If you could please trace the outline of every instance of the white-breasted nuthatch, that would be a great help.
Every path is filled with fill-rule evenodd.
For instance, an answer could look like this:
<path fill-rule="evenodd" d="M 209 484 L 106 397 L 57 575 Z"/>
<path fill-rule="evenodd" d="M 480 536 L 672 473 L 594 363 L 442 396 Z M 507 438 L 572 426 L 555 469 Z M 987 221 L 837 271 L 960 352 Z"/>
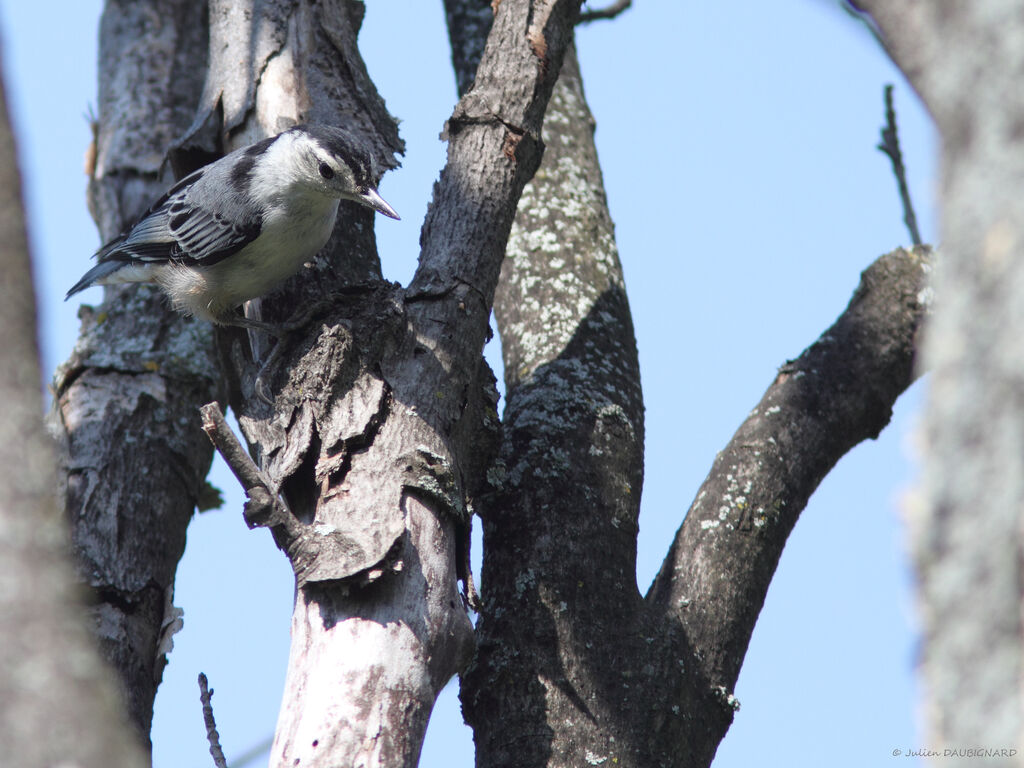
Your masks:
<path fill-rule="evenodd" d="M 97 263 L 69 290 L 66 299 L 89 286 L 141 282 L 157 283 L 179 311 L 216 323 L 257 328 L 265 325 L 236 315 L 233 310 L 245 301 L 266 294 L 316 255 L 332 234 L 340 199 L 352 200 L 398 220 L 398 214 L 380 196 L 375 187 L 378 175 L 369 152 L 348 131 L 330 126 L 305 124 L 231 153 L 180 180 L 131 227 L 96 252 Z"/>

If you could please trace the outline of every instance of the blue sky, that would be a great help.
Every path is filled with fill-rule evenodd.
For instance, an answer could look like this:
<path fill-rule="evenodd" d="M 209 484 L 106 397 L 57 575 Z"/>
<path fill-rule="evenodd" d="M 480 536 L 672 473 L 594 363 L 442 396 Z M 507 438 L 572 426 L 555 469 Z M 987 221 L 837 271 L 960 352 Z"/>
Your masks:
<path fill-rule="evenodd" d="M 934 243 L 935 137 L 926 114 L 866 30 L 827 0 L 787 2 L 638 3 L 625 16 L 580 30 L 580 57 L 637 332 L 647 413 L 647 459 L 639 544 L 638 585 L 645 591 L 712 460 L 768 386 L 778 366 L 810 344 L 845 307 L 863 269 L 876 257 L 908 241 L 887 159 L 874 149 L 883 117 L 882 86 L 893 81 L 902 139 L 924 239 Z M 893 422 L 882 436 L 847 455 L 813 496 L 783 555 L 736 689 L 742 707 L 715 760 L 716 768 L 786 760 L 788 766 L 912 764 L 894 752 L 927 746 L 917 734 L 913 604 L 899 500 L 913 482 L 913 429 L 924 391 L 919 384 L 899 401 Z M 179 573 L 175 601 L 186 613 L 158 698 L 153 736 L 156 768 L 209 766 L 195 680 L 199 670 L 209 675 L 223 744 L 230 759 L 272 735 L 283 680 L 292 594 L 291 570 L 265 531 L 248 532 L 241 518 L 241 495 L 222 466 L 211 480 L 229 493 L 225 508 L 196 518 Z M 84 205 L 83 156 L 90 137 L 84 115 L 95 98 L 97 0 L 63 3 L 60 12 L 16 0 L 1 0 L 7 89 L 13 104 L 27 190 L 46 371 L 68 355 L 77 333 L 76 302 L 63 303 L 65 289 L 86 269 L 99 238 Z M 419 227 L 445 153 L 438 135 L 456 100 L 441 4 L 377 0 L 369 4 L 361 45 L 371 73 L 408 143 L 402 169 L 385 177 L 380 191 L 404 219 L 377 227 L 385 275 L 406 283 L 415 268 Z M 472 766 L 472 743 L 450 684 L 434 713 L 422 766 Z M 99 302 L 95 288 L 81 299 Z"/>

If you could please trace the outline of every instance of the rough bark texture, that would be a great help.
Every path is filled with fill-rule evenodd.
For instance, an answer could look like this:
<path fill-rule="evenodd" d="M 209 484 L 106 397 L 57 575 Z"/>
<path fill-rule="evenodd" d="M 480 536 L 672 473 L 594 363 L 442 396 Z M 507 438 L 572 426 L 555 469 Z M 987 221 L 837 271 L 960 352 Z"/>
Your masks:
<path fill-rule="evenodd" d="M 683 626 L 698 655 L 695 661 L 712 685 L 731 693 L 783 546 L 812 492 L 841 457 L 862 440 L 875 438 L 889 422 L 893 403 L 914 378 L 914 364 L 920 326 L 931 301 L 927 280 L 932 267 L 929 249 L 923 246 L 912 251 L 898 250 L 879 259 L 866 270 L 849 306 L 832 327 L 796 359 L 783 364 L 776 379 L 716 460 L 697 496 L 647 597 L 652 608 L 674 617 Z"/>
<path fill-rule="evenodd" d="M 545 122 L 546 157 L 520 203 L 495 306 L 503 345 L 507 390 L 501 470 L 492 473 L 497 489 L 480 511 L 484 521 L 483 609 L 477 629 L 480 646 L 475 664 L 464 678 L 462 697 L 467 720 L 474 728 L 479 766 L 540 766 L 604 764 L 647 766 L 671 764 L 677 743 L 666 753 L 658 732 L 667 725 L 682 741 L 683 724 L 704 731 L 708 721 L 729 720 L 731 715 L 690 677 L 689 652 L 680 633 L 647 617 L 635 580 L 637 519 L 642 481 L 643 409 L 632 325 L 593 139 L 594 124 L 584 98 L 575 52 L 567 56 Z M 677 755 L 680 765 L 710 760 L 683 743 Z"/>
<path fill-rule="evenodd" d="M 297 585 L 291 657 L 272 761 L 273 765 L 415 765 L 433 700 L 446 681 L 469 663 L 475 641 L 456 583 L 464 569 L 467 519 L 476 503 L 485 520 L 484 601 L 476 662 L 465 678 L 464 708 L 475 730 L 479 765 L 708 765 L 733 716 L 732 686 L 784 542 L 812 490 L 845 450 L 884 427 L 893 401 L 913 378 L 914 341 L 927 304 L 927 252 L 895 252 L 869 268 L 848 310 L 816 344 L 787 365 L 713 467 L 646 599 L 635 588 L 636 529 L 642 478 L 643 410 L 632 328 L 575 55 L 569 51 L 579 0 L 446 0 L 462 99 L 447 124 L 448 160 L 422 228 L 420 267 L 407 290 L 381 281 L 369 211 L 345 206 L 331 242 L 313 265 L 250 310 L 277 321 L 320 299 L 329 304 L 303 331 L 281 338 L 279 363 L 268 373 L 274 405 L 254 397 L 253 382 L 266 340 L 172 318 L 153 291 L 135 287 L 111 295 L 101 312 L 86 312 L 86 335 L 58 378 L 58 412 L 65 455 L 68 508 L 107 652 L 119 664 L 138 726 L 147 732 L 161 653 L 160 627 L 174 622 L 169 587 L 209 455 L 195 408 L 221 391 L 217 362 L 226 375 L 224 388 L 259 466 L 250 476 L 247 522 L 269 528 L 293 566 Z M 384 171 L 401 148 L 394 123 L 370 82 L 355 44 L 363 5 L 349 0 L 210 0 L 208 28 L 203 2 L 111 2 L 104 17 L 99 150 L 91 202 L 108 236 L 159 192 L 158 170 L 166 151 L 180 172 L 301 120 L 343 124 L 362 137 Z M 501 466 L 487 470 L 496 440 L 494 380 L 480 359 L 493 300 L 504 344 L 508 400 Z M 552 114 L 543 130 L 550 149 L 512 224 L 520 194 L 542 160 L 542 117 L 558 78 Z"/>
<path fill-rule="evenodd" d="M 107 289 L 102 307 L 82 309 L 82 334 L 71 357 L 56 373 L 54 427 L 61 445 L 61 490 L 83 581 L 91 588 L 91 617 L 103 651 L 120 673 L 129 709 L 142 738 L 148 739 L 155 693 L 179 616 L 172 603 L 174 574 L 185 545 L 185 530 L 201 493 L 213 452 L 200 429 L 197 406 L 218 396 L 217 360 L 209 326 L 177 317 L 154 288 Z M 200 63 L 206 59 L 205 3 L 194 0 L 149 0 L 129 3 L 110 0 L 101 20 L 98 140 L 88 200 L 104 239 L 113 236 L 151 203 L 172 180 L 159 175 L 168 143 L 187 127 L 202 84 Z M 83 252 L 82 271 L 88 266 Z"/>
<path fill-rule="evenodd" d="M 25 226 L 17 158 L 7 113 L 6 98 L 0 76 L 0 325 L 4 330 L 4 342 L 0 349 L 0 399 L 4 404 L 4 417 L 0 421 L 0 485 L 5 489 L 0 507 L 0 720 L 0 738 L 5 762 L 31 768 L 68 764 L 88 768 L 127 768 L 146 765 L 146 758 L 127 723 L 111 670 L 100 660 L 86 626 L 68 555 L 66 529 L 54 495 L 55 454 L 42 420 L 41 376 L 36 339 L 36 306 Z"/>
<path fill-rule="evenodd" d="M 586 106 L 574 58 L 568 56 L 545 120 L 546 157 L 520 203 L 495 304 L 505 363 L 507 394 L 500 468 L 489 475 L 495 490 L 480 504 L 484 525 L 483 610 L 477 627 L 478 655 L 462 681 L 464 714 L 474 730 L 479 766 L 563 766 L 589 764 L 708 766 L 738 704 L 731 693 L 747 643 L 786 538 L 813 489 L 842 454 L 886 425 L 893 402 L 912 380 L 916 336 L 928 303 L 928 250 L 889 254 L 867 270 L 848 310 L 818 342 L 784 368 L 764 399 L 716 462 L 646 600 L 635 589 L 636 523 L 642 474 L 642 407 L 631 323 L 593 143 L 593 121 Z M 448 0 L 446 6 L 458 83 L 472 83 L 481 0 Z"/>
<path fill-rule="evenodd" d="M 1019 200 L 1024 177 L 1024 97 L 1019 86 L 1024 70 L 1024 16 L 1019 3 L 1003 0 L 963 3 L 928 1 L 896 3 L 859 2 L 876 20 L 887 48 L 932 112 L 942 137 L 942 256 L 936 272 L 936 315 L 926 340 L 924 363 L 933 372 L 925 421 L 926 462 L 920 497 L 910 517 L 912 543 L 919 579 L 924 638 L 922 657 L 930 747 L 959 749 L 978 746 L 998 749 L 1020 745 L 1024 729 L 1021 593 L 1022 515 L 1024 508 L 1024 410 L 1021 406 L 1024 362 L 1020 339 L 1024 329 L 1024 261 L 1019 257 L 1024 239 L 1024 211 Z"/>
<path fill-rule="evenodd" d="M 517 198 L 539 161 L 541 120 L 579 2 L 535 3 L 509 0 L 500 6 L 475 89 L 459 105 L 448 124 L 449 156 L 423 229 L 420 267 L 408 291 L 379 281 L 368 212 L 345 211 L 331 243 L 315 266 L 264 303 L 279 318 L 307 299 L 331 297 L 334 305 L 308 327 L 306 338 L 286 338 L 282 362 L 273 375 L 273 408 L 252 397 L 252 366 L 240 338 L 225 333 L 223 350 L 233 374 L 232 403 L 272 491 L 282 493 L 288 507 L 248 516 L 251 523 L 270 526 L 295 570 L 298 588 L 286 690 L 271 760 L 276 764 L 331 765 L 414 765 L 434 699 L 447 680 L 469 661 L 473 633 L 457 589 L 468 513 L 495 424 L 493 381 L 480 359 L 491 303 Z M 282 118 L 345 123 L 376 149 L 380 168 L 390 167 L 399 145 L 392 122 L 366 76 L 355 45 L 359 5 L 336 2 L 268 3 L 259 5 L 260 31 L 228 21 L 211 30 L 211 49 L 259 50 L 262 39 L 277 41 L 252 89 L 233 88 L 233 57 L 212 57 L 201 111 L 183 151 L 210 133 L 245 143 L 280 127 Z M 225 110 L 214 132 L 211 128 L 215 94 L 242 107 Z"/>
<path fill-rule="evenodd" d="M 444 0 L 451 55 L 458 93 L 463 96 L 472 85 L 493 20 L 492 4 L 487 0 Z"/>

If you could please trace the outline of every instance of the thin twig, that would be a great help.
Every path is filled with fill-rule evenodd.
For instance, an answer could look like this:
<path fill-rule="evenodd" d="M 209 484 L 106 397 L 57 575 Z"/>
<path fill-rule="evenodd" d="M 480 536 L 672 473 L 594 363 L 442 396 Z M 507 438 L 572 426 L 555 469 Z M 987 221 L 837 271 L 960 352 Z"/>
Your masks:
<path fill-rule="evenodd" d="M 202 428 L 242 486 L 247 496 L 244 515 L 249 527 L 282 525 L 290 540 L 302 535 L 302 526 L 290 513 L 287 506 L 250 457 L 228 425 L 217 401 L 201 406 Z"/>
<path fill-rule="evenodd" d="M 839 4 L 842 9 L 850 16 L 861 23 L 875 39 L 882 49 L 888 51 L 887 47 L 877 24 L 870 14 L 860 8 L 855 0 L 840 0 Z"/>
<path fill-rule="evenodd" d="M 247 492 L 254 488 L 262 488 L 269 490 L 268 486 L 259 469 L 242 446 L 240 442 L 228 426 L 218 403 L 213 402 L 200 407 L 203 422 L 202 426 L 216 449 L 223 457 L 236 478 Z"/>
<path fill-rule="evenodd" d="M 618 0 L 611 5 L 605 8 L 601 9 L 581 11 L 577 23 L 581 24 L 599 20 L 612 19 L 616 17 L 632 6 L 632 0 Z"/>
<path fill-rule="evenodd" d="M 922 243 L 906 179 L 906 174 L 899 143 L 896 120 L 893 104 L 892 94 L 893 88 L 892 84 L 887 84 L 884 89 L 884 94 L 886 109 L 886 126 L 881 129 L 882 142 L 876 147 L 890 158 L 896 178 L 904 211 L 904 221 L 909 231 L 913 246 L 918 246 Z"/>
<path fill-rule="evenodd" d="M 201 696 L 202 710 L 207 733 L 207 738 L 210 745 L 210 752 L 216 768 L 229 768 L 220 744 L 212 707 L 212 699 L 213 691 L 208 688 L 208 680 L 204 673 L 199 673 L 198 680 Z"/>

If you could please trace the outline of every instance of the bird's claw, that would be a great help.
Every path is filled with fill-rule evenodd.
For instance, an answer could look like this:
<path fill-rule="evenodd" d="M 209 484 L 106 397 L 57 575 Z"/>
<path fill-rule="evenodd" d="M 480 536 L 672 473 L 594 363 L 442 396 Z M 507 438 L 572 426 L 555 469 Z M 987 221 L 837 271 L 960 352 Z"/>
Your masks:
<path fill-rule="evenodd" d="M 270 406 L 274 406 L 274 401 L 272 397 L 268 386 L 263 376 L 265 367 L 257 374 L 254 384 L 254 391 L 258 398 Z"/>

